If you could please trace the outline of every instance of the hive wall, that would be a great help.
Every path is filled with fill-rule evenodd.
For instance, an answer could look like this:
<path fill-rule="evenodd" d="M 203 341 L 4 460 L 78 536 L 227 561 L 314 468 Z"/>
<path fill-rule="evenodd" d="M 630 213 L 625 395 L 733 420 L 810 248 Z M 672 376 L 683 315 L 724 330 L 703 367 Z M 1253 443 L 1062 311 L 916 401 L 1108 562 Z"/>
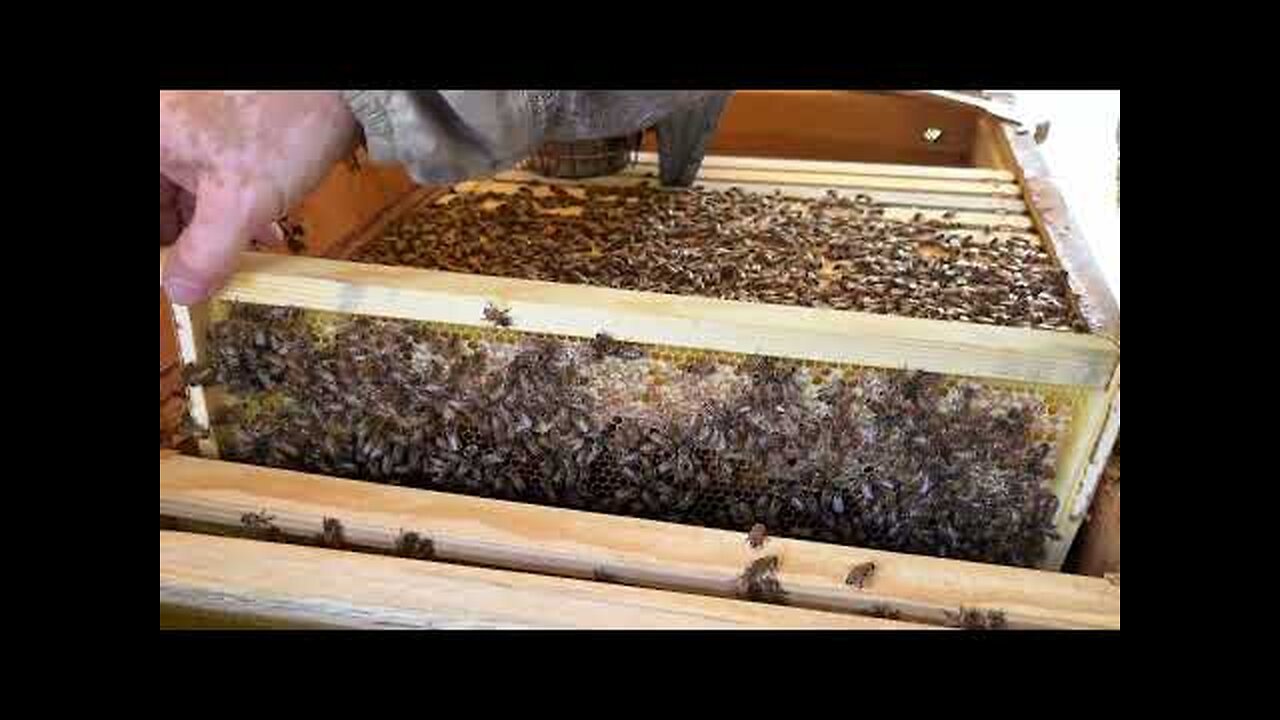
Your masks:
<path fill-rule="evenodd" d="M 219 390 L 212 420 L 224 458 L 375 481 L 732 529 L 763 521 L 773 534 L 884 549 L 1026 566 L 1041 563 L 1059 510 L 1066 444 L 1083 406 L 1073 389 L 622 343 L 602 337 L 594 341 L 517 332 L 221 302 L 212 305 L 204 355 L 210 360 L 199 381 Z"/>

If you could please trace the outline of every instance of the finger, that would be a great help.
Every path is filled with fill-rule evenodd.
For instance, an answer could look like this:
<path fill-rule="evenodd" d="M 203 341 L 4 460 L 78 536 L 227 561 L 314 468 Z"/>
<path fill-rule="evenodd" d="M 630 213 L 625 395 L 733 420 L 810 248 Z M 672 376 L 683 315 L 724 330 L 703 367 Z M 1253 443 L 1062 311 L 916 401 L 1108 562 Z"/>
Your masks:
<path fill-rule="evenodd" d="M 191 223 L 195 210 L 195 195 L 191 192 L 180 189 L 178 193 L 178 200 L 177 204 L 178 214 L 181 226 L 184 228 Z"/>
<path fill-rule="evenodd" d="M 178 237 L 181 231 L 182 223 L 179 213 L 177 198 L 179 193 L 177 188 L 162 175 L 160 179 L 160 242 L 162 246 L 172 244 Z"/>
<path fill-rule="evenodd" d="M 205 300 L 220 288 L 234 269 L 240 253 L 247 247 L 254 229 L 269 221 L 270 211 L 256 201 L 253 194 L 229 189 L 230 185 L 202 184 L 202 192 L 197 198 L 195 212 L 190 225 L 183 231 L 173 252 L 167 257 L 163 284 L 172 301 L 181 304 L 191 304 Z"/>

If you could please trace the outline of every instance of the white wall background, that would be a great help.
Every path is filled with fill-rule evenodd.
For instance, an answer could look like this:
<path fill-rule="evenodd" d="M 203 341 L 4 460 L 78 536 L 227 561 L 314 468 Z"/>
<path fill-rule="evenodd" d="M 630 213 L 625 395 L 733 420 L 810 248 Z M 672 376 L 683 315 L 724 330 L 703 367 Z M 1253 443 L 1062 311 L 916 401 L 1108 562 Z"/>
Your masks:
<path fill-rule="evenodd" d="M 1050 134 L 1040 150 L 1075 220 L 1089 244 L 1118 302 L 1120 294 L 1120 215 L 1117 200 L 1117 167 L 1118 153 L 1117 132 L 1120 113 L 1120 91 L 1014 91 L 1018 108 L 1036 120 L 1050 120 Z"/>

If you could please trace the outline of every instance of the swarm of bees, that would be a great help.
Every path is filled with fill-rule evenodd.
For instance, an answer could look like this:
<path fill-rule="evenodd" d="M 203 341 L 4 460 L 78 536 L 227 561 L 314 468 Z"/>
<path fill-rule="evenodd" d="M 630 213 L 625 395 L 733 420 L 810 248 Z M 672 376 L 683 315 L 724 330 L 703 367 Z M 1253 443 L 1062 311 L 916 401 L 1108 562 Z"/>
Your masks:
<path fill-rule="evenodd" d="M 361 317 L 341 319 L 319 329 L 317 318 L 293 309 L 231 303 L 209 330 L 208 366 L 199 370 L 201 380 L 224 389 L 232 401 L 211 419 L 220 450 L 230 460 L 372 481 L 744 531 L 758 525 L 769 530 L 749 533 L 762 544 L 767 534 L 896 551 L 1025 566 L 1037 564 L 1052 533 L 1058 502 L 1048 483 L 1054 476 L 1053 446 L 1043 439 L 1054 417 L 1017 392 L 916 372 L 822 369 L 774 358 L 717 356 L 714 386 L 705 375 L 685 371 L 689 358 L 604 337 L 586 340 L 532 336 L 498 338 L 427 324 Z M 666 389 L 686 400 L 646 400 L 656 381 L 645 375 L 618 375 L 619 364 L 602 360 L 621 355 L 660 372 Z M 421 552 L 421 540 L 406 534 L 404 553 Z"/>
<path fill-rule="evenodd" d="M 382 237 L 358 250 L 354 260 L 480 274 L 678 294 L 1045 329 L 1087 331 L 1087 327 L 1073 307 L 1061 271 L 1033 232 L 1010 225 L 967 226 L 953 210 L 889 214 L 868 195 L 842 196 L 834 191 L 813 199 L 747 193 L 739 189 L 671 191 L 644 186 L 579 187 L 585 200 L 552 184 L 549 196 L 538 196 L 526 185 L 518 193 L 456 192 L 448 201 L 397 221 Z"/>

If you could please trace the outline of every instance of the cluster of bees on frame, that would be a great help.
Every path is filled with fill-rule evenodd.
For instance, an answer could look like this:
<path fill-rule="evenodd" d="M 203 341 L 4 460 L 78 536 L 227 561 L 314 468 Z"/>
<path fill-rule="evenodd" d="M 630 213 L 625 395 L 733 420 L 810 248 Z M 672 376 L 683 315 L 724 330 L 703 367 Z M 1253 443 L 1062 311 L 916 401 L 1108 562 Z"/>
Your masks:
<path fill-rule="evenodd" d="M 772 535 L 1021 566 L 1035 566 L 1052 534 L 1058 500 L 1048 487 L 1055 470 L 1051 443 L 1035 432 L 1037 408 L 1001 399 L 1002 390 L 919 372 L 867 370 L 841 374 L 773 358 L 699 359 L 696 354 L 675 363 L 670 384 L 698 388 L 708 373 L 732 377 L 731 391 L 701 395 L 695 409 L 658 407 L 644 416 L 605 401 L 589 383 L 608 367 L 661 363 L 654 349 L 601 335 L 592 340 L 541 336 L 505 330 L 512 317 L 496 307 L 485 310 L 493 331 L 363 317 L 321 322 L 298 309 L 227 303 L 225 316 L 209 325 L 206 364 L 191 370 L 191 383 L 221 388 L 230 399 L 212 417 L 220 452 L 227 459 L 357 479 L 743 531 L 761 523 Z M 857 588 L 865 581 L 864 568 L 847 580 Z M 637 396 L 654 388 L 621 388 Z"/>
<path fill-rule="evenodd" d="M 1071 304 L 1065 276 L 1033 232 L 1012 224 L 975 226 L 961 224 L 955 211 L 891 213 L 866 194 L 804 198 L 726 190 L 664 190 L 646 186 L 565 188 L 522 185 L 516 193 L 458 192 L 442 203 L 402 219 L 356 254 L 355 260 L 498 276 L 769 303 L 856 310 L 893 315 L 1067 331 L 1087 329 Z"/>

